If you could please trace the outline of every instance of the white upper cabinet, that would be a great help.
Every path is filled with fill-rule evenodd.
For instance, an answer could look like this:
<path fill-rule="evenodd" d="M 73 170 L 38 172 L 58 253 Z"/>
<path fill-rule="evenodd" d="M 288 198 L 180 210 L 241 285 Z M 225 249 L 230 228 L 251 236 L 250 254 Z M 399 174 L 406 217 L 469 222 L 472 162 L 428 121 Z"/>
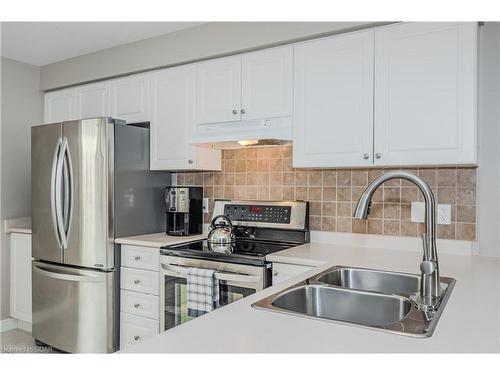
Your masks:
<path fill-rule="evenodd" d="M 221 154 L 220 150 L 201 149 L 189 144 L 189 139 L 195 127 L 196 101 L 196 68 L 194 64 L 166 69 L 151 73 L 150 78 L 151 118 L 150 128 L 151 150 L 150 169 L 155 170 L 221 170 Z"/>
<path fill-rule="evenodd" d="M 476 105 L 477 23 L 404 23 L 376 29 L 375 34 L 375 138 L 375 164 L 380 165 L 467 164 L 476 164 Z"/>
<path fill-rule="evenodd" d="M 373 30 L 347 34 L 296 44 L 294 51 L 294 98 L 293 163 L 295 167 L 336 167 L 372 165 L 373 135 Z"/>
<path fill-rule="evenodd" d="M 282 47 L 259 51 L 242 55 L 242 85 L 241 96 L 242 108 L 240 111 L 242 120 L 252 120 L 265 118 L 290 116 L 292 113 L 292 91 L 293 46 Z"/>
<path fill-rule="evenodd" d="M 111 116 L 115 118 L 124 120 L 128 123 L 138 123 L 150 121 L 149 108 L 149 73 L 139 74 L 117 79 L 111 80 Z"/>
<path fill-rule="evenodd" d="M 110 116 L 110 81 L 100 82 L 76 87 L 75 91 L 76 99 L 76 110 L 77 118 L 80 119 Z"/>
<path fill-rule="evenodd" d="M 53 123 L 76 119 L 78 118 L 76 114 L 76 105 L 75 88 L 67 89 L 49 92 L 44 95 L 44 123 Z"/>
<path fill-rule="evenodd" d="M 241 113 L 241 55 L 236 56 L 211 60 L 197 64 L 197 123 L 203 124 L 236 121 L 240 120 Z"/>

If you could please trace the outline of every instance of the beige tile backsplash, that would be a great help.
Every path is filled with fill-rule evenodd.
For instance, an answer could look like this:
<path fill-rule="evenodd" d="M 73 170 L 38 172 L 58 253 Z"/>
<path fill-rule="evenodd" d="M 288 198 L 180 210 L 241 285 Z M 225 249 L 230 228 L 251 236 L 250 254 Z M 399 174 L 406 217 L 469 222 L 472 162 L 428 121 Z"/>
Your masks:
<path fill-rule="evenodd" d="M 178 185 L 204 186 L 204 196 L 209 199 L 209 214 L 205 214 L 204 220 L 207 224 L 212 216 L 213 202 L 216 198 L 237 199 L 282 200 L 306 200 L 310 202 L 310 226 L 312 230 L 393 235 L 398 236 L 419 236 L 424 230 L 424 226 L 410 221 L 411 201 L 423 201 L 422 195 L 415 186 L 405 180 L 395 180 L 389 181 L 376 191 L 368 221 L 353 219 L 352 214 L 358 199 L 365 188 L 373 178 L 391 169 L 296 169 L 292 167 L 292 146 L 253 148 L 233 150 L 224 150 L 222 154 L 222 172 L 213 172 L 177 173 Z M 438 238 L 466 240 L 474 240 L 476 235 L 476 168 L 448 167 L 446 168 L 421 168 L 405 170 L 418 174 L 431 186 L 438 203 L 452 204 L 452 223 L 448 225 L 437 225 Z"/>

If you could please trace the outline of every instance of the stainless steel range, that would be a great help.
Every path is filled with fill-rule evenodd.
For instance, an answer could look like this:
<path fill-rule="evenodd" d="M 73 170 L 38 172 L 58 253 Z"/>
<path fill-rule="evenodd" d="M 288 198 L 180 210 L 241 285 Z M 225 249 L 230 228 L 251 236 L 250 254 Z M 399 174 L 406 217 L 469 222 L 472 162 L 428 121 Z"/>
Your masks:
<path fill-rule="evenodd" d="M 186 301 L 187 287 L 187 270 L 192 267 L 215 270 L 215 276 L 219 284 L 219 305 L 223 306 L 270 286 L 272 282 L 272 264 L 266 261 L 266 255 L 309 242 L 309 211 L 307 202 L 297 201 L 240 201 L 218 200 L 215 202 L 210 234 L 207 239 L 192 241 L 162 248 L 160 257 L 162 281 L 160 286 L 161 310 L 160 323 L 163 331 L 190 320 Z"/>

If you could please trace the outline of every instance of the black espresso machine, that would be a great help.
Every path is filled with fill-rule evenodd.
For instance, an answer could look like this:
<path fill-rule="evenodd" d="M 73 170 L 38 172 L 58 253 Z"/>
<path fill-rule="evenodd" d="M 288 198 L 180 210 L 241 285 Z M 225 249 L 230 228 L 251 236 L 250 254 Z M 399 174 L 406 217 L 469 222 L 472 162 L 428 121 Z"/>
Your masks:
<path fill-rule="evenodd" d="M 198 234 L 202 234 L 203 214 L 203 187 L 187 187 L 166 187 L 165 198 L 167 210 L 166 215 L 166 234 L 174 236 L 184 236 Z"/>

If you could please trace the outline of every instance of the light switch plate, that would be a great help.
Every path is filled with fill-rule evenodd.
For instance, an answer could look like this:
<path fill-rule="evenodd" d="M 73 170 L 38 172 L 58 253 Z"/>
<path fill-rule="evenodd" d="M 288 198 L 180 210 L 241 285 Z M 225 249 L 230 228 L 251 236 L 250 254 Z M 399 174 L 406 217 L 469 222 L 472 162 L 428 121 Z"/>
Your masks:
<path fill-rule="evenodd" d="M 208 207 L 209 205 L 208 198 L 203 198 L 203 213 L 208 213 L 209 211 L 209 207 Z"/>
<path fill-rule="evenodd" d="M 423 223 L 425 220 L 425 203 L 423 202 L 411 202 L 411 222 Z"/>

